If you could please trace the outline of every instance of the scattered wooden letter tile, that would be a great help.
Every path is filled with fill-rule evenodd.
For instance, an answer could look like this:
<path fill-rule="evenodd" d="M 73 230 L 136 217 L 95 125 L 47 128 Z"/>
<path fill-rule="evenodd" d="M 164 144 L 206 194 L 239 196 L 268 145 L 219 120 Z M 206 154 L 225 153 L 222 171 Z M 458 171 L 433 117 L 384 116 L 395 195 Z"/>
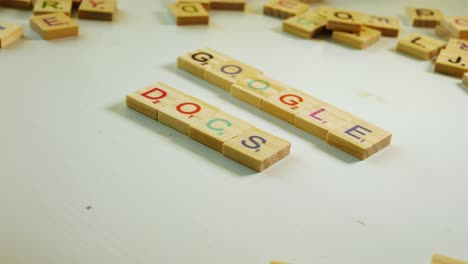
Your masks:
<path fill-rule="evenodd" d="M 207 25 L 209 22 L 209 16 L 208 12 L 204 9 L 202 5 L 197 3 L 174 3 L 169 5 L 170 10 L 172 14 L 176 20 L 176 25 Z"/>
<path fill-rule="evenodd" d="M 247 0 L 211 0 L 211 7 L 212 9 L 225 10 L 241 10 L 241 11 L 245 9 L 246 1 Z"/>
<path fill-rule="evenodd" d="M 467 86 L 468 86 L 468 73 L 466 72 L 465 71 L 463 79 L 463 83 Z"/>
<path fill-rule="evenodd" d="M 468 39 L 468 16 L 452 16 L 450 17 L 444 16 L 441 21 L 441 25 L 450 32 L 452 36 L 461 39 Z"/>
<path fill-rule="evenodd" d="M 438 25 L 435 27 L 435 31 L 436 35 L 446 40 L 447 40 L 453 37 L 449 31 L 443 26 L 442 25 Z"/>
<path fill-rule="evenodd" d="M 397 37 L 399 34 L 399 19 L 395 17 L 374 16 L 372 15 L 364 18 L 364 26 L 365 26 L 378 30 L 382 33 L 382 36 Z"/>
<path fill-rule="evenodd" d="M 211 6 L 211 4 L 210 0 L 177 0 L 177 3 L 196 3 L 200 4 L 204 7 L 206 11 L 209 11 Z"/>
<path fill-rule="evenodd" d="M 126 100 L 127 106 L 153 119 L 157 120 L 159 111 L 162 108 L 168 105 L 174 104 L 179 99 L 188 97 L 188 96 L 169 86 L 159 82 L 151 85 L 127 95 Z"/>
<path fill-rule="evenodd" d="M 265 4 L 263 11 L 264 14 L 285 19 L 305 12 L 308 10 L 309 6 L 297 0 L 272 0 Z"/>
<path fill-rule="evenodd" d="M 162 107 L 158 112 L 158 121 L 183 133 L 188 135 L 189 131 L 189 127 L 197 121 L 206 117 L 210 116 L 219 111 L 220 110 L 215 107 L 190 96 L 186 96 L 178 99 L 175 103 Z"/>
<path fill-rule="evenodd" d="M 467 262 L 453 258 L 436 254 L 435 253 L 432 257 L 432 264 L 468 264 L 468 262 Z"/>
<path fill-rule="evenodd" d="M 335 9 L 327 16 L 327 24 L 326 28 L 330 30 L 342 31 L 346 32 L 350 32 L 359 34 L 361 32 L 365 17 L 363 14 L 356 12 L 340 9 Z"/>
<path fill-rule="evenodd" d="M 319 13 L 314 11 L 308 11 L 285 20 L 283 23 L 283 31 L 308 39 L 312 38 L 319 33 L 324 29 L 327 23 L 326 18 Z"/>
<path fill-rule="evenodd" d="M 3 2 L 0 0 L 0 6 L 5 6 L 15 8 L 26 9 L 30 9 L 32 6 L 32 0 L 3 0 Z"/>
<path fill-rule="evenodd" d="M 293 124 L 294 120 L 294 116 L 309 106 L 311 106 L 322 103 L 319 99 L 302 92 L 296 89 L 289 89 L 277 93 L 271 96 L 264 100 L 262 106 L 262 110 L 292 124 Z"/>
<path fill-rule="evenodd" d="M 117 4 L 116 0 L 83 0 L 78 10 L 78 18 L 88 19 L 103 20 L 107 20 L 112 21 L 117 8 Z"/>
<path fill-rule="evenodd" d="M 190 126 L 188 135 L 191 138 L 221 153 L 222 151 L 223 144 L 228 141 L 239 135 L 243 132 L 253 127 L 252 125 L 237 118 L 224 112 L 218 112 L 210 116 L 203 118 L 200 120 L 195 122 Z"/>
<path fill-rule="evenodd" d="M 460 78 L 463 78 L 464 73 L 468 72 L 468 53 L 464 52 L 455 52 L 452 50 L 443 49 L 440 53 L 436 60 L 435 65 L 435 71 L 440 73 L 444 73 L 450 75 Z"/>
<path fill-rule="evenodd" d="M 241 134 L 225 143 L 222 150 L 223 155 L 248 167 L 259 172 L 269 167 L 276 162 L 287 156 L 290 151 L 290 143 L 257 128 L 252 128 L 245 131 Z"/>
<path fill-rule="evenodd" d="M 199 77 L 200 78 L 204 79 L 205 75 L 205 69 L 233 59 L 222 54 L 212 49 L 208 48 L 203 48 L 205 49 L 200 49 L 193 52 L 190 52 L 182 56 L 178 57 L 177 62 L 178 67 L 187 71 Z"/>
<path fill-rule="evenodd" d="M 79 28 L 77 23 L 65 14 L 61 13 L 53 13 L 55 14 L 50 14 L 35 16 L 30 17 L 30 24 L 33 29 L 46 40 L 61 38 L 71 36 L 75 36 L 79 34 Z"/>
<path fill-rule="evenodd" d="M 375 43 L 380 39 L 381 33 L 380 31 L 367 27 L 362 27 L 360 34 L 344 32 L 334 31 L 332 35 L 333 40 L 343 44 L 349 46 L 359 49 L 363 49 Z"/>
<path fill-rule="evenodd" d="M 3 22 L 0 21 L 0 48 L 6 47 L 8 45 L 14 42 L 22 37 L 24 33 L 23 26 L 20 25 Z"/>
<path fill-rule="evenodd" d="M 352 115 L 329 104 L 324 102 L 320 103 L 316 103 L 315 105 L 306 105 L 306 107 L 294 116 L 294 120 L 293 124 L 297 127 L 321 139 L 326 140 L 327 135 L 329 131 L 347 123 L 351 121 L 356 118 Z"/>
<path fill-rule="evenodd" d="M 274 80 L 271 78 L 262 74 L 254 74 L 252 75 L 248 74 L 241 77 L 239 81 L 233 84 L 231 88 L 231 94 L 235 97 L 256 107 L 261 108 L 264 100 L 269 97 L 277 93 L 286 90 L 293 88 Z"/>
<path fill-rule="evenodd" d="M 444 47 L 446 43 L 419 33 L 414 33 L 409 36 L 399 40 L 398 42 L 397 49 L 399 51 L 420 59 L 429 60 L 436 56 L 440 51 L 440 49 Z"/>
<path fill-rule="evenodd" d="M 451 38 L 448 42 L 446 46 L 447 51 L 448 50 L 452 50 L 455 52 L 468 52 L 468 40 L 464 40 L 460 39 Z"/>
<path fill-rule="evenodd" d="M 362 160 L 366 159 L 391 143 L 391 133 L 360 119 L 353 119 L 353 120 L 329 131 L 326 139 L 327 143 Z"/>
<path fill-rule="evenodd" d="M 72 0 L 36 0 L 36 2 L 34 6 L 33 14 L 36 15 L 48 14 L 55 13 L 63 13 L 69 16 L 71 15 L 72 7 Z"/>
<path fill-rule="evenodd" d="M 212 61 L 213 63 L 211 67 L 206 67 L 205 72 L 204 79 L 209 82 L 225 90 L 230 92 L 233 84 L 239 81 L 239 80 L 243 75 L 248 74 L 254 75 L 255 74 L 263 74 L 260 70 L 236 60 L 231 59 L 226 61 Z"/>
<path fill-rule="evenodd" d="M 406 8 L 406 13 L 410 20 L 412 25 L 415 27 L 429 27 L 433 28 L 437 26 L 440 22 L 443 15 L 441 11 L 435 9 L 423 8 Z"/>

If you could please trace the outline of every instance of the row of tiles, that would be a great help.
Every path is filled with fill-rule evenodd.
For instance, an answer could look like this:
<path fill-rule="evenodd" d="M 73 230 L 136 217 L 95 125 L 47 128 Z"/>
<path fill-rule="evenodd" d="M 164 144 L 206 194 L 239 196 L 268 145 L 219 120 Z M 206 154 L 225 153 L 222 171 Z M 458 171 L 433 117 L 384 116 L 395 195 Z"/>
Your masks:
<path fill-rule="evenodd" d="M 262 171 L 288 155 L 290 151 L 290 143 L 255 127 L 251 124 L 222 111 L 216 107 L 191 96 L 183 93 L 163 83 L 157 83 L 129 94 L 126 99 L 127 106 L 185 134 L 191 138 L 221 153 L 225 156 L 242 164 L 256 171 Z"/>
<path fill-rule="evenodd" d="M 391 143 L 391 133 L 299 90 L 292 88 L 265 75 L 262 71 L 211 49 L 206 48 L 194 51 L 179 57 L 177 63 L 178 67 L 212 83 L 229 92 L 235 97 L 296 126 L 305 131 L 324 140 L 329 144 L 350 154 L 360 159 L 366 159 Z"/>

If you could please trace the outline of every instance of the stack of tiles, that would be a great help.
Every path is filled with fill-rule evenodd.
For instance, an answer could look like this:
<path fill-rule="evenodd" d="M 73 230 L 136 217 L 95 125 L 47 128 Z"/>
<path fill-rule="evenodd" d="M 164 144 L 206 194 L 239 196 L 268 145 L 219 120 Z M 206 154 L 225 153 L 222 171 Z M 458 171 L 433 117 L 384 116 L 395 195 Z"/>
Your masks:
<path fill-rule="evenodd" d="M 203 6 L 199 3 L 174 3 L 169 5 L 169 8 L 172 14 L 176 21 L 176 25 L 207 25 L 209 22 L 209 15 Z"/>
<path fill-rule="evenodd" d="M 256 171 L 262 171 L 278 161 L 289 155 L 291 143 L 257 128 L 252 125 L 218 109 L 214 106 L 179 91 L 160 82 L 127 95 L 126 100 L 127 106 L 185 134 L 191 138 L 221 153 L 225 156 L 246 166 Z"/>
<path fill-rule="evenodd" d="M 0 48 L 1 48 L 5 47 L 19 39 L 24 35 L 23 26 L 20 25 L 3 22 L 0 21 Z"/>
<path fill-rule="evenodd" d="M 443 15 L 441 11 L 435 9 L 423 8 L 407 8 L 406 11 L 407 15 L 409 18 L 413 27 L 428 27 L 433 28 L 439 25 L 442 17 Z"/>
<path fill-rule="evenodd" d="M 365 159 L 389 145 L 391 141 L 391 133 L 365 121 L 301 91 L 288 86 L 277 81 L 255 68 L 211 49 L 200 49 L 179 57 L 177 61 L 178 67 L 210 82 L 229 92 L 235 97 L 292 124 L 301 129 L 324 140 L 329 144 L 350 154 L 360 159 Z"/>
<path fill-rule="evenodd" d="M 35 15 L 39 15 L 57 13 L 63 13 L 67 15 L 67 16 L 71 16 L 72 6 L 73 5 L 72 0 L 56 0 L 52 1 L 46 0 L 37 0 L 35 3 L 33 13 Z"/>
<path fill-rule="evenodd" d="M 397 50 L 400 52 L 405 53 L 414 57 L 425 60 L 429 60 L 433 58 L 438 55 L 440 51 L 446 44 L 445 42 L 435 39 L 419 33 L 415 33 L 399 40 L 397 46 Z"/>
<path fill-rule="evenodd" d="M 83 0 L 79 7 L 78 12 L 78 17 L 84 19 L 104 20 L 111 21 L 113 20 L 115 13 L 117 9 L 117 5 L 116 0 L 102 0 L 98 1 L 92 0 Z"/>
<path fill-rule="evenodd" d="M 303 3 L 298 0 L 272 0 L 264 5 L 263 12 L 264 14 L 284 19 L 301 14 L 305 12 L 309 9 L 308 5 Z"/>
<path fill-rule="evenodd" d="M 53 13 L 55 14 L 50 14 L 35 16 L 30 17 L 30 26 L 39 34 L 46 40 L 56 39 L 71 36 L 75 36 L 79 34 L 79 29 L 78 24 L 65 14 L 61 13 Z"/>
<path fill-rule="evenodd" d="M 283 22 L 283 31 L 305 38 L 312 38 L 324 30 L 333 30 L 332 38 L 339 43 L 359 49 L 363 49 L 377 42 L 382 35 L 393 37 L 398 36 L 399 32 L 399 20 L 396 18 L 369 15 L 352 11 L 327 7 L 321 7 L 314 10 L 299 14 L 288 19 Z"/>
<path fill-rule="evenodd" d="M 468 41 L 460 39 L 455 39 L 451 38 L 444 49 L 440 53 L 435 62 L 435 71 L 437 72 L 446 74 L 461 78 L 468 72 Z"/>

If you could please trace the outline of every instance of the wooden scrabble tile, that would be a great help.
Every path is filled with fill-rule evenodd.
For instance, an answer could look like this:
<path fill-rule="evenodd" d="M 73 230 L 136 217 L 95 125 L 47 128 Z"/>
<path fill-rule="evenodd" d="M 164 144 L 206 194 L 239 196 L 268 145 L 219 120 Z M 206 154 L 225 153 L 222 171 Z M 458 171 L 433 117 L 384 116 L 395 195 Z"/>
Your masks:
<path fill-rule="evenodd" d="M 453 258 L 436 254 L 435 253 L 432 257 L 432 264 L 468 264 L 468 262 L 467 262 Z"/>
<path fill-rule="evenodd" d="M 252 125 L 237 118 L 224 112 L 218 112 L 210 116 L 195 122 L 190 126 L 188 133 L 189 137 L 221 153 L 222 151 L 223 144 L 228 141 L 239 135 L 243 132 L 253 127 Z"/>
<path fill-rule="evenodd" d="M 83 19 L 106 20 L 112 21 L 115 13 L 117 9 L 117 4 L 116 0 L 83 0 L 79 7 L 78 12 L 78 17 Z"/>
<path fill-rule="evenodd" d="M 209 22 L 209 15 L 207 11 L 203 7 L 201 4 L 193 3 L 174 3 L 169 5 L 169 9 L 176 20 L 176 25 L 207 25 Z"/>
<path fill-rule="evenodd" d="M 381 33 L 380 31 L 367 27 L 362 27 L 360 34 L 344 32 L 334 31 L 332 35 L 333 40 L 343 44 L 349 46 L 359 49 L 363 49 L 375 43 L 380 39 Z"/>
<path fill-rule="evenodd" d="M 294 116 L 309 106 L 313 106 L 322 102 L 318 99 L 296 89 L 288 89 L 273 95 L 264 100 L 262 106 L 262 110 L 290 123 L 293 124 L 294 120 Z"/>
<path fill-rule="evenodd" d="M 308 11 L 285 20 L 283 23 L 283 31 L 308 39 L 312 38 L 319 33 L 324 29 L 327 23 L 326 18 L 319 13 L 312 11 Z"/>
<path fill-rule="evenodd" d="M 212 9 L 223 10 L 245 10 L 246 0 L 211 0 L 211 7 Z"/>
<path fill-rule="evenodd" d="M 309 104 L 302 110 L 294 116 L 293 124 L 297 127 L 313 135 L 325 140 L 329 131 L 347 123 L 351 121 L 356 118 L 352 115 L 346 112 L 324 102 L 313 105 Z"/>
<path fill-rule="evenodd" d="M 5 47 L 19 39 L 23 37 L 24 31 L 23 26 L 20 25 L 3 22 L 0 21 L 0 48 L 1 48 Z"/>
<path fill-rule="evenodd" d="M 212 115 L 220 111 L 217 108 L 193 97 L 187 96 L 178 99 L 175 103 L 162 107 L 158 112 L 158 121 L 183 133 L 188 135 L 190 126 L 196 122 L 202 119 Z"/>
<path fill-rule="evenodd" d="M 264 100 L 269 97 L 277 93 L 285 90 L 292 89 L 292 88 L 269 77 L 262 74 L 254 74 L 252 75 L 248 74 L 241 77 L 238 82 L 234 83 L 231 88 L 231 95 L 260 109 Z"/>
<path fill-rule="evenodd" d="M 453 50 L 449 50 L 444 49 L 440 53 L 436 60 L 435 65 L 435 71 L 440 73 L 444 73 L 450 75 L 460 78 L 463 78 L 464 73 L 468 72 L 468 53 L 464 52 L 454 52 Z"/>
<path fill-rule="evenodd" d="M 464 40 L 460 39 L 451 38 L 448 42 L 445 48 L 445 49 L 454 51 L 455 52 L 460 52 L 465 53 L 463 52 L 468 52 L 468 40 Z"/>
<path fill-rule="evenodd" d="M 297 0 L 272 0 L 265 4 L 263 11 L 264 14 L 285 19 L 306 12 L 309 8 L 309 6 Z"/>
<path fill-rule="evenodd" d="M 397 37 L 399 34 L 400 27 L 399 24 L 399 19 L 395 17 L 374 16 L 372 15 L 364 18 L 364 23 L 363 25 L 380 31 L 382 34 L 382 36 Z"/>
<path fill-rule="evenodd" d="M 234 138 L 228 141 L 224 144 L 222 149 L 223 155 L 248 167 L 258 172 L 262 171 L 281 159 L 289 155 L 291 144 L 284 140 L 270 134 L 257 128 L 251 128 Z"/>
<path fill-rule="evenodd" d="M 236 60 L 231 59 L 226 61 L 213 61 L 212 67 L 206 67 L 205 72 L 204 79 L 209 82 L 225 90 L 230 92 L 233 84 L 239 81 L 239 80 L 243 75 L 248 74 L 252 75 L 257 74 L 263 74 L 260 70 Z"/>
<path fill-rule="evenodd" d="M 71 36 L 75 36 L 79 34 L 79 28 L 77 23 L 65 14 L 61 13 L 53 13 L 55 14 L 50 14 L 35 16 L 30 17 L 30 26 L 40 35 L 45 39 L 48 40 L 66 37 Z"/>
<path fill-rule="evenodd" d="M 468 39 L 468 16 L 449 16 L 451 17 L 444 16 L 441 21 L 441 25 L 450 32 L 452 36 L 461 39 Z"/>
<path fill-rule="evenodd" d="M 441 19 L 443 15 L 442 12 L 436 9 L 422 8 L 406 8 L 406 13 L 410 20 L 412 25 L 415 27 L 429 27 L 433 28 L 440 24 Z"/>
<path fill-rule="evenodd" d="M 467 86 L 468 86 L 468 73 L 464 73 L 463 79 L 463 83 Z"/>
<path fill-rule="evenodd" d="M 188 53 L 182 56 L 178 57 L 177 62 L 177 66 L 182 69 L 191 73 L 203 79 L 205 74 L 205 69 L 212 66 L 232 59 L 212 49 L 204 48 L 205 49 L 200 49 L 193 52 Z"/>
<path fill-rule="evenodd" d="M 399 40 L 398 42 L 397 49 L 399 51 L 420 59 L 427 60 L 431 59 L 436 56 L 445 45 L 445 42 L 435 39 L 419 33 L 414 33 L 409 36 Z"/>
<path fill-rule="evenodd" d="M 347 32 L 355 33 L 359 34 L 361 32 L 363 23 L 366 16 L 360 13 L 341 9 L 334 9 L 327 17 L 327 24 L 326 28 L 330 30 L 342 31 Z"/>
<path fill-rule="evenodd" d="M 32 0 L 4 0 L 2 1 L 4 2 L 0 1 L 0 6 L 4 6 L 14 8 L 27 9 L 31 9 L 32 7 Z"/>
<path fill-rule="evenodd" d="M 160 82 L 151 85 L 127 95 L 126 100 L 127 106 L 153 119 L 157 120 L 159 111 L 162 108 L 168 105 L 174 105 L 176 101 L 182 98 L 187 98 L 188 96 L 169 86 Z"/>
<path fill-rule="evenodd" d="M 446 40 L 447 40 L 454 37 L 451 34 L 446 28 L 441 25 L 437 25 L 435 28 L 435 31 L 436 35 Z"/>
<path fill-rule="evenodd" d="M 367 122 L 359 119 L 353 119 L 353 120 L 329 131 L 326 139 L 327 143 L 362 160 L 366 159 L 391 143 L 391 133 Z"/>
<path fill-rule="evenodd" d="M 71 15 L 72 7 L 72 0 L 36 0 L 33 11 L 33 14 L 37 16 L 38 15 L 57 13 L 63 13 L 69 16 Z"/>
<path fill-rule="evenodd" d="M 206 11 L 208 11 L 210 10 L 211 2 L 210 0 L 177 0 L 177 3 L 196 3 L 200 4 L 204 7 Z"/>

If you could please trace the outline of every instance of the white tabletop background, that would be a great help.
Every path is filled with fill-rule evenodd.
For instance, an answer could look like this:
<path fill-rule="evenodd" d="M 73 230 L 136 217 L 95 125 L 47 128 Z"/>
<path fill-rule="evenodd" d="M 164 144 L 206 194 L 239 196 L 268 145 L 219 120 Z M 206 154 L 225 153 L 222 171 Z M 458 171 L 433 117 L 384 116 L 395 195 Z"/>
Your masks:
<path fill-rule="evenodd" d="M 272 260 L 282 260 L 297 264 L 333 264 L 340 263 L 373 264 L 428 264 L 434 252 L 468 260 L 468 90 L 459 79 L 434 73 L 432 62 L 418 60 L 395 52 L 396 38 L 385 38 L 367 50 L 359 51 L 337 44 L 325 37 L 318 40 L 304 40 L 281 31 L 281 20 L 260 14 L 263 1 L 250 1 L 245 12 L 212 11 L 210 26 L 177 27 L 168 12 L 168 1 L 148 0 L 119 0 L 119 13 L 112 23 L 78 19 L 81 36 L 45 42 L 27 25 L 31 11 L 0 8 L 0 19 L 25 25 L 25 39 L 0 50 L 1 129 L 0 137 L 0 264 L 66 264 L 141 263 L 265 264 Z M 210 47 L 261 69 L 270 76 L 337 106 L 392 132 L 393 144 L 365 161 L 360 161 L 328 145 L 324 142 L 233 97 L 221 89 L 176 68 L 176 57 L 201 47 Z M 160 80 L 292 142 L 291 155 L 261 173 L 257 173 L 192 140 L 186 136 L 126 107 L 125 95 Z M 413 1 L 328 0 L 328 5 L 376 14 L 400 17 L 402 27 L 401 37 L 415 31 L 435 36 L 432 29 L 416 29 L 409 26 L 404 10 L 406 6 L 435 7 L 450 15 L 468 15 L 467 0 Z"/>

